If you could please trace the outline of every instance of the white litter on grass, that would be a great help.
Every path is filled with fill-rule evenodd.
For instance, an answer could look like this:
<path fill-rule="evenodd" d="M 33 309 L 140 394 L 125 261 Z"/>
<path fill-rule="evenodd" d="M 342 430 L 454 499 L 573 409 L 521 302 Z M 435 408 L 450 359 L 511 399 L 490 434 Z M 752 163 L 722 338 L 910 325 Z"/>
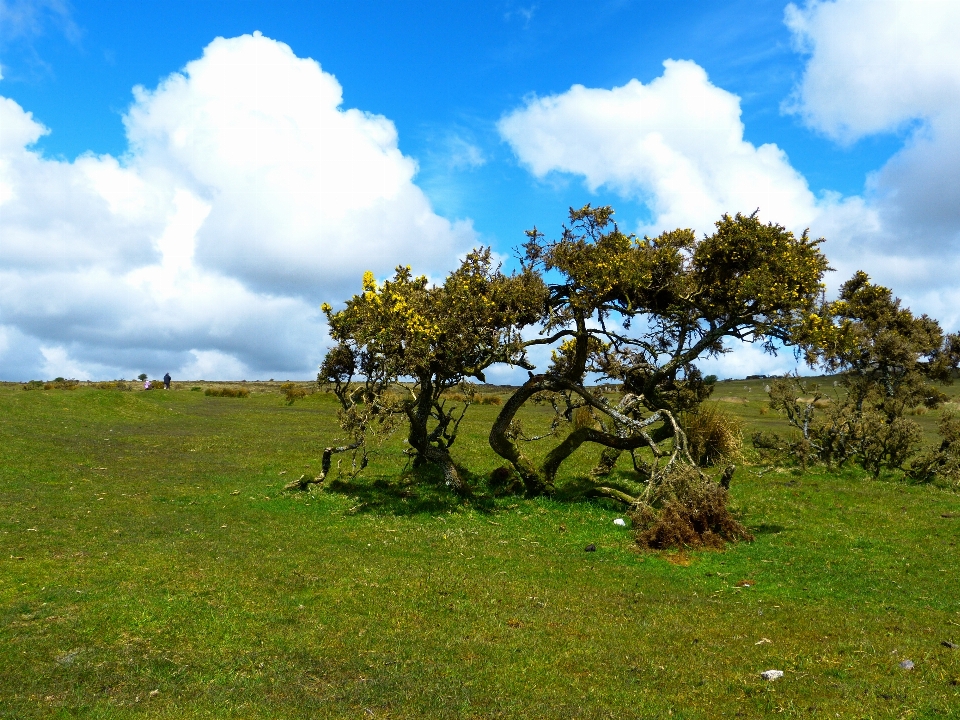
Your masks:
<path fill-rule="evenodd" d="M 783 671 L 772 669 L 761 673 L 762 678 L 768 681 L 772 681 L 780 678 L 784 675 Z"/>
<path fill-rule="evenodd" d="M 613 521 L 615 525 L 619 526 L 624 527 L 626 524 L 625 520 L 621 518 L 617 518 Z"/>

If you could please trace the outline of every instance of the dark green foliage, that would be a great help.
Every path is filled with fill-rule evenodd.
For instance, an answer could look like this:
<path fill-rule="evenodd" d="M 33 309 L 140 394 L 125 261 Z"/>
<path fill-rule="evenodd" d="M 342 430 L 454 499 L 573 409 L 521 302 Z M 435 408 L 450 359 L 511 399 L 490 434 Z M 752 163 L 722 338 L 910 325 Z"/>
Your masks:
<path fill-rule="evenodd" d="M 692 231 L 681 229 L 642 239 L 621 232 L 613 220 L 612 208 L 587 206 L 570 212 L 570 223 L 558 241 L 547 241 L 536 228 L 528 233 L 524 261 L 526 270 L 552 278 L 542 338 L 527 344 L 562 342 L 546 372 L 533 376 L 507 401 L 490 434 L 493 449 L 516 468 L 531 495 L 552 493 L 557 469 L 585 442 L 605 447 L 594 476 L 610 474 L 622 452 L 630 452 L 633 467 L 646 482 L 656 483 L 678 462 L 694 465 L 682 425 L 711 394 L 716 382 L 706 382 L 695 362 L 725 352 L 724 342 L 731 339 L 760 343 L 772 353 L 778 344 L 804 344 L 797 333 L 805 328 L 806 316 L 817 307 L 827 263 L 819 248 L 820 241 L 794 235 L 778 225 L 761 223 L 755 215 L 720 218 L 712 235 L 698 240 Z M 538 466 L 520 448 L 524 437 L 513 420 L 526 402 L 550 402 L 557 411 L 552 433 L 559 441 Z M 623 389 L 619 404 L 613 406 L 599 390 L 585 387 L 587 376 L 600 383 L 615 383 Z M 583 411 L 589 411 L 592 423 L 572 422 Z M 701 442 L 700 453 L 711 454 Z"/>
<path fill-rule="evenodd" d="M 524 488 L 521 478 L 511 466 L 504 465 L 497 468 L 492 471 L 488 479 L 488 485 L 491 491 L 495 496 L 514 495 L 518 495 L 523 492 Z"/>
<path fill-rule="evenodd" d="M 528 271 L 508 276 L 498 270 L 488 248 L 471 252 L 440 286 L 431 286 L 425 276 L 414 277 L 409 268 L 398 267 L 393 278 L 379 284 L 369 271 L 363 278 L 363 292 L 348 300 L 344 309 L 335 313 L 329 305 L 324 306 L 333 339 L 338 343 L 325 358 L 318 380 L 322 386 L 331 386 L 341 403 L 341 425 L 351 438 L 342 450 L 362 450 L 367 432 L 378 426 L 382 430 L 393 426 L 383 418 L 400 416 L 408 426 L 407 439 L 415 468 L 428 463 L 442 468 L 447 484 L 461 495 L 470 491 L 449 453 L 470 402 L 450 402 L 444 395 L 471 377 L 483 382 L 485 369 L 498 362 L 527 366 L 520 330 L 541 319 L 545 289 L 540 276 Z M 362 389 L 350 385 L 355 374 L 365 378 Z"/>
<path fill-rule="evenodd" d="M 812 354 L 830 371 L 840 373 L 840 388 L 826 405 L 820 403 L 824 396 L 817 385 L 808 385 L 797 378 L 782 378 L 771 383 L 770 406 L 783 413 L 799 435 L 785 444 L 804 467 L 813 460 L 840 466 L 852 460 L 876 476 L 884 469 L 900 470 L 918 450 L 922 436 L 919 424 L 905 416 L 915 407 L 938 408 L 947 396 L 933 383 L 950 384 L 960 359 L 960 336 L 943 334 L 937 321 L 925 315 L 915 316 L 887 288 L 871 284 L 867 275 L 859 272 L 841 287 L 839 299 L 824 305 L 819 315 L 813 315 L 812 332 L 818 339 Z"/>
<path fill-rule="evenodd" d="M 944 412 L 939 419 L 938 428 L 941 441 L 939 445 L 928 449 L 912 461 L 907 473 L 912 479 L 922 482 L 931 482 L 938 481 L 960 490 L 960 414 Z"/>
<path fill-rule="evenodd" d="M 790 442 L 776 432 L 758 430 L 751 433 L 751 441 L 762 462 L 775 462 L 780 461 L 790 454 L 792 449 Z M 807 452 L 796 453 L 797 459 L 804 463 L 807 459 Z"/>

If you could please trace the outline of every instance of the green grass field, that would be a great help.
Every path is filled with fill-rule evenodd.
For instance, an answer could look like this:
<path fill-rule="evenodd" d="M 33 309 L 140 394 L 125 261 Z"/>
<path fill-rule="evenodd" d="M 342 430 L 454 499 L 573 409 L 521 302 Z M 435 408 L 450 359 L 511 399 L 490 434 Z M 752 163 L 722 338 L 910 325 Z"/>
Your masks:
<path fill-rule="evenodd" d="M 319 451 L 336 436 L 333 397 L 318 393 L 287 407 L 275 387 L 251 383 L 249 399 L 208 397 L 185 386 L 174 391 L 24 390 L 17 384 L 0 385 L 0 718 L 92 717 L 367 718 L 904 718 L 960 718 L 960 651 L 943 644 L 960 642 L 960 494 L 851 471 L 838 474 L 742 466 L 731 493 L 756 541 L 716 553 L 638 553 L 612 504 L 478 497 L 468 504 L 405 476 L 398 440 L 380 450 L 362 478 L 308 494 L 283 494 L 287 480 L 319 471 Z M 480 476 L 500 465 L 484 440 L 496 406 L 473 406 L 453 455 Z M 774 414 L 761 415 L 763 381 L 718 384 L 716 398 L 754 427 L 780 423 Z M 587 472 L 597 454 L 583 453 L 560 477 L 568 482 Z M 767 668 L 786 672 L 774 683 L 759 678 Z M 917 419 L 934 428 L 934 412 Z"/>

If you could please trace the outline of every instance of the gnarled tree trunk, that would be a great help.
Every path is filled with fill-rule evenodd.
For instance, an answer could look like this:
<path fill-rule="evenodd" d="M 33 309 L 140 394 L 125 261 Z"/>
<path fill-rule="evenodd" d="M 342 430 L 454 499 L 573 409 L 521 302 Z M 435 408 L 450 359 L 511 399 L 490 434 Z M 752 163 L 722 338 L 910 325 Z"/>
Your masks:
<path fill-rule="evenodd" d="M 685 437 L 668 411 L 659 411 L 642 420 L 635 420 L 625 415 L 624 411 L 635 405 L 639 398 L 625 397 L 619 409 L 595 397 L 580 384 L 564 376 L 548 374 L 531 376 L 504 405 L 491 429 L 489 440 L 492 450 L 511 463 L 523 481 L 528 496 L 550 495 L 554 492 L 556 475 L 563 462 L 585 442 L 595 443 L 617 452 L 635 450 L 645 446 L 651 449 L 656 457 L 666 456 L 657 447 L 657 443 L 645 429 L 656 423 L 665 420 L 675 441 L 668 467 L 679 453 L 686 455 Z M 627 431 L 615 434 L 589 427 L 576 428 L 552 449 L 539 467 L 523 454 L 518 445 L 511 437 L 510 430 L 518 412 L 527 401 L 539 392 L 569 392 L 577 395 L 593 409 L 609 416 Z"/>

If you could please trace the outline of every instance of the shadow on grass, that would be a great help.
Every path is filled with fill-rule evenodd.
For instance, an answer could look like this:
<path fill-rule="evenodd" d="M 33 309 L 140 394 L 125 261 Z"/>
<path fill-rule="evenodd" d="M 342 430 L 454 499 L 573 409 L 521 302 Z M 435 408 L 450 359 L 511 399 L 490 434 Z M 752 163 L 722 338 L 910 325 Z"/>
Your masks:
<path fill-rule="evenodd" d="M 483 512 L 495 511 L 495 502 L 492 496 L 480 490 L 484 487 L 484 479 L 460 469 L 461 474 L 475 490 L 473 494 L 462 497 L 451 491 L 445 486 L 442 475 L 436 468 L 424 467 L 405 471 L 395 479 L 377 478 L 369 482 L 354 480 L 333 479 L 326 487 L 326 492 L 350 496 L 358 501 L 354 513 L 376 513 L 398 515 L 438 514 L 466 509 L 471 509 Z"/>
<path fill-rule="evenodd" d="M 408 470 L 394 478 L 378 477 L 371 480 L 335 478 L 326 485 L 325 491 L 355 498 L 357 502 L 353 511 L 357 513 L 379 513 L 397 515 L 437 514 L 468 509 L 491 514 L 497 510 L 497 501 L 523 497 L 522 484 L 511 491 L 491 486 L 489 479 L 460 468 L 461 475 L 474 490 L 470 496 L 462 497 L 451 491 L 445 486 L 441 472 L 430 466 Z M 558 487 L 551 499 L 563 503 L 590 503 L 613 510 L 623 510 L 624 504 L 610 498 L 595 495 L 594 490 L 600 484 L 634 495 L 638 493 L 638 484 L 618 478 L 607 478 L 601 483 L 590 477 L 577 477 Z"/>
<path fill-rule="evenodd" d="M 748 526 L 748 530 L 755 535 L 774 535 L 779 534 L 785 531 L 785 527 L 774 524 L 764 524 L 754 525 Z"/>
<path fill-rule="evenodd" d="M 643 486 L 617 473 L 601 479 L 581 476 L 572 479 L 558 487 L 553 497 L 557 501 L 570 503 L 589 502 L 613 509 L 624 509 L 624 504 L 608 497 L 599 496 L 594 492 L 598 486 L 604 486 L 617 490 L 634 497 L 638 496 L 642 491 Z"/>

